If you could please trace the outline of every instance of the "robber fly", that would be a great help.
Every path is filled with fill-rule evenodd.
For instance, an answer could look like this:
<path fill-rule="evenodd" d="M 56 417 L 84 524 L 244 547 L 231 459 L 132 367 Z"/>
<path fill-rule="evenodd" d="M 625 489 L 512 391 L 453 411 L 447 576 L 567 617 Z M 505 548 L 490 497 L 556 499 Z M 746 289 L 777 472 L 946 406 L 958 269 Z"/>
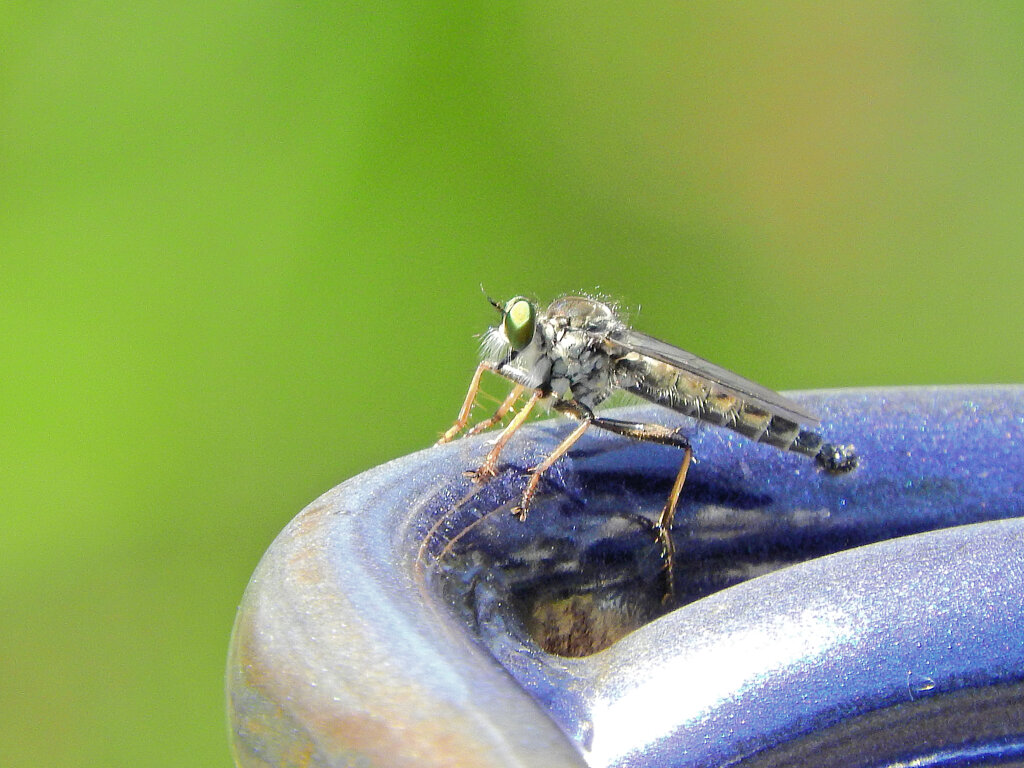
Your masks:
<path fill-rule="evenodd" d="M 541 313 L 530 300 L 519 296 L 502 305 L 489 298 L 502 320 L 483 335 L 483 360 L 478 366 L 456 421 L 437 442 L 450 442 L 467 426 L 484 371 L 491 371 L 513 382 L 514 387 L 492 416 L 473 427 L 468 434 L 476 434 L 500 422 L 527 392 L 530 397 L 497 438 L 480 467 L 468 473 L 478 483 L 494 478 L 501 451 L 538 403 L 546 401 L 556 410 L 577 419 L 580 423 L 546 458 L 530 470 L 527 485 L 513 512 L 522 521 L 526 516 L 542 476 L 592 425 L 624 436 L 682 449 L 684 457 L 666 502 L 654 527 L 665 566 L 670 595 L 673 587 L 673 543 L 670 535 L 677 503 L 693 455 L 690 444 L 677 428 L 596 416 L 594 409 L 616 390 L 624 390 L 688 416 L 732 430 L 748 438 L 812 457 L 824 471 L 837 474 L 855 469 L 858 460 L 853 446 L 828 443 L 819 433 L 799 426 L 817 424 L 818 418 L 787 398 L 688 352 L 630 328 L 611 305 L 588 297 L 566 296 L 555 300 Z"/>

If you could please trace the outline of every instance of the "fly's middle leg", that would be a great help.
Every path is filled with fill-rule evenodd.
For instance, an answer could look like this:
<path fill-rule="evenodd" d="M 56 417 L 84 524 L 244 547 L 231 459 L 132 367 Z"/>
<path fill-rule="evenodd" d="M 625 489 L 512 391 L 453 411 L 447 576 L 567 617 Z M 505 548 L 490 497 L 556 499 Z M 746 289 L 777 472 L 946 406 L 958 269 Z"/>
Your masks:
<path fill-rule="evenodd" d="M 577 442 L 591 424 L 591 418 L 584 418 L 574 431 L 567 436 L 556 448 L 553 452 L 538 465 L 530 470 L 530 478 L 519 503 L 511 512 L 520 520 L 525 520 L 529 507 L 542 475 Z"/>

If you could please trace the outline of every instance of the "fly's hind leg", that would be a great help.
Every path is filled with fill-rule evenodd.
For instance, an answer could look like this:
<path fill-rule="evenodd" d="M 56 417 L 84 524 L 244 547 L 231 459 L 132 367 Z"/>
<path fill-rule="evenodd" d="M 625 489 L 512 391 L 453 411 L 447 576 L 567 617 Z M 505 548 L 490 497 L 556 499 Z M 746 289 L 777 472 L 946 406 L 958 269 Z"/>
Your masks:
<path fill-rule="evenodd" d="M 675 430 L 660 425 L 594 417 L 591 423 L 595 426 L 625 436 L 640 440 L 678 448 L 685 453 L 668 498 L 654 527 L 657 541 L 661 548 L 665 571 L 666 587 L 665 601 L 669 601 L 674 594 L 674 546 L 671 535 L 678 499 L 684 484 L 692 458 L 692 449 L 687 439 Z"/>

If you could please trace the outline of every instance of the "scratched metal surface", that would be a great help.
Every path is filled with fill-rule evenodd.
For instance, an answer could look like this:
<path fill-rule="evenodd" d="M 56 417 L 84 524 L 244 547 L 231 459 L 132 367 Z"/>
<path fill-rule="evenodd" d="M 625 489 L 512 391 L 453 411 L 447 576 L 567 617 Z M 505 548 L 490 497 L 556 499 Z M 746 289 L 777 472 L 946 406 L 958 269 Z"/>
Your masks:
<path fill-rule="evenodd" d="M 642 521 L 657 514 L 678 464 L 677 452 L 598 433 L 588 436 L 553 470 L 525 524 L 507 514 L 524 482 L 523 473 L 572 426 L 564 421 L 543 422 L 510 444 L 501 476 L 480 490 L 460 476 L 483 456 L 486 436 L 416 453 L 365 473 L 326 493 L 291 522 L 266 553 L 240 605 L 228 663 L 228 706 L 237 763 L 244 766 L 426 765 L 759 766 L 784 765 L 954 765 L 1024 757 L 1024 387 L 839 391 L 793 395 L 822 415 L 826 437 L 855 443 L 863 458 L 858 471 L 838 478 L 822 474 L 808 459 L 751 443 L 723 429 L 692 427 L 696 458 L 677 512 L 677 604 L 662 607 L 657 552 Z M 684 424 L 661 409 L 640 406 L 628 414 Z"/>

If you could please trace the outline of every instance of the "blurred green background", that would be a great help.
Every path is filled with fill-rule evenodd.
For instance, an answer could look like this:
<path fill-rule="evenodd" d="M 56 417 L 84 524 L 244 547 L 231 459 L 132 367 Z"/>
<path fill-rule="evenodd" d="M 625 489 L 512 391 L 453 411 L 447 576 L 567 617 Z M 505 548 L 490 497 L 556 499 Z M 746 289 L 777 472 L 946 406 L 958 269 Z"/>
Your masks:
<path fill-rule="evenodd" d="M 565 291 L 599 290 L 621 298 L 640 327 L 776 388 L 1024 380 L 1024 11 L 1014 4 L 921 3 L 805 4 L 565 4 L 523 3 L 316 4 L 217 2 L 138 3 L 54 2 L 0 4 L 0 512 L 0 766 L 229 766 L 221 680 L 234 609 L 261 554 L 288 520 L 319 493 L 373 465 L 429 445 L 455 415 L 477 357 L 474 335 L 495 319 L 478 287 L 501 299 L 523 291 L 545 301 Z"/>

